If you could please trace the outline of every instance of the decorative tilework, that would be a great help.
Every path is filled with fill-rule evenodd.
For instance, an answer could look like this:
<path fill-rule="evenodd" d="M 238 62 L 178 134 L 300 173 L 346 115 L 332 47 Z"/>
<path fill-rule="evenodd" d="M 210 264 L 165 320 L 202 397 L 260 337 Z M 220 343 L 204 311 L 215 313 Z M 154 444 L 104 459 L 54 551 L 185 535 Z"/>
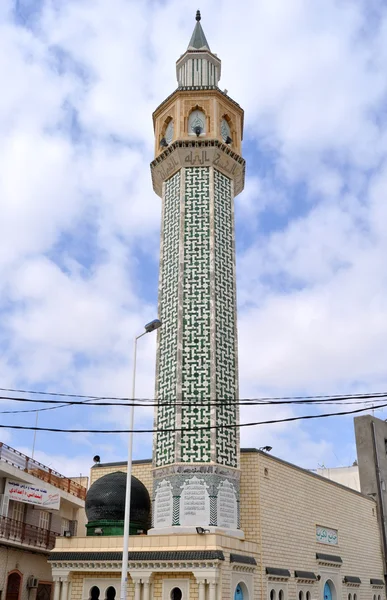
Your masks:
<path fill-rule="evenodd" d="M 216 399 L 222 403 L 216 407 L 216 423 L 223 425 L 235 425 L 238 419 L 237 402 L 237 364 L 235 331 L 236 323 L 234 260 L 233 201 L 231 180 L 215 169 L 214 174 L 214 210 L 215 262 L 215 320 L 216 342 L 215 356 L 216 362 Z M 227 429 L 217 429 L 216 440 L 216 459 L 217 463 L 237 468 L 238 460 L 238 434 L 236 428 Z"/>
<path fill-rule="evenodd" d="M 182 367 L 182 392 L 184 404 L 181 413 L 181 426 L 192 431 L 182 432 L 180 458 L 181 462 L 209 462 L 211 458 L 210 431 L 194 432 L 193 427 L 210 425 L 210 361 L 211 355 L 210 320 L 210 206 L 209 167 L 190 167 L 186 170 L 185 187 L 184 255 Z"/>
<path fill-rule="evenodd" d="M 233 209 L 233 192 L 231 180 L 214 168 L 212 177 L 209 167 L 187 167 L 167 180 L 165 184 L 163 218 L 162 251 L 160 271 L 159 314 L 163 324 L 159 336 L 157 398 L 162 405 L 157 410 L 157 428 L 181 427 L 188 430 L 180 434 L 158 432 L 155 445 L 155 467 L 171 465 L 176 462 L 205 463 L 214 460 L 222 466 L 238 467 L 238 433 L 236 428 L 195 432 L 195 428 L 217 424 L 234 425 L 238 422 L 237 396 L 238 392 L 237 373 Z M 215 408 L 211 405 L 211 398 L 223 402 Z M 181 399 L 182 407 L 167 406 Z"/>
<path fill-rule="evenodd" d="M 176 400 L 177 380 L 177 350 L 178 306 L 179 249 L 180 211 L 180 171 L 166 181 L 163 211 L 162 252 L 160 271 L 159 304 L 159 317 L 164 325 L 159 331 L 158 363 L 157 398 L 162 404 L 157 410 L 156 414 L 157 428 L 175 428 L 175 406 L 168 406 L 168 403 L 174 404 Z M 175 436 L 173 432 L 159 432 L 156 437 L 155 446 L 155 466 L 161 466 L 173 463 L 175 459 Z"/>

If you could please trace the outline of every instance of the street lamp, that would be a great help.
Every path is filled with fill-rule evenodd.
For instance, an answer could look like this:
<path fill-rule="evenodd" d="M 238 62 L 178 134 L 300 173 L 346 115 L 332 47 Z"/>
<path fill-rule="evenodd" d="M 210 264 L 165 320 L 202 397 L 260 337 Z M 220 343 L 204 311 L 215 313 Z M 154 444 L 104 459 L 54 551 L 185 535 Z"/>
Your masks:
<path fill-rule="evenodd" d="M 121 600 L 126 600 L 127 594 L 128 564 L 129 535 L 130 519 L 131 486 L 132 466 L 133 429 L 134 427 L 134 410 L 135 392 L 136 372 L 137 350 L 137 341 L 145 335 L 161 327 L 162 323 L 158 318 L 145 325 L 145 331 L 141 334 L 135 337 L 134 344 L 133 370 L 132 379 L 132 403 L 129 409 L 129 425 L 128 448 L 127 470 L 125 508 L 123 546 L 121 584 L 121 592 L 120 596 Z"/>

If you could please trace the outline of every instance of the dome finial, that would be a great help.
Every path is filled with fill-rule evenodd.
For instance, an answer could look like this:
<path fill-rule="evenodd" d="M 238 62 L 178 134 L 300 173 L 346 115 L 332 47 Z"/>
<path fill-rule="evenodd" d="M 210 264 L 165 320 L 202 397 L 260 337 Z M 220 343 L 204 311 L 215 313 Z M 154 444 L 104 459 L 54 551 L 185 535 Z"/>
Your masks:
<path fill-rule="evenodd" d="M 197 10 L 196 15 L 196 21 L 200 21 L 201 19 L 201 15 L 200 10 Z"/>

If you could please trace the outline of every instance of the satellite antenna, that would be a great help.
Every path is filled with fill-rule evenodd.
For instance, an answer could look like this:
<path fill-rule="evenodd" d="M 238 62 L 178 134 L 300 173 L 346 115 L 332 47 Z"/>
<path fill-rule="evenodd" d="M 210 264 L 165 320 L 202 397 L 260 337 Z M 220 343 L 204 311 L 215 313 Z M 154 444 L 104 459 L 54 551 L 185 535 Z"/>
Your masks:
<path fill-rule="evenodd" d="M 99 464 L 101 459 L 100 460 L 100 456 L 99 455 L 95 455 L 93 458 L 94 463 Z"/>

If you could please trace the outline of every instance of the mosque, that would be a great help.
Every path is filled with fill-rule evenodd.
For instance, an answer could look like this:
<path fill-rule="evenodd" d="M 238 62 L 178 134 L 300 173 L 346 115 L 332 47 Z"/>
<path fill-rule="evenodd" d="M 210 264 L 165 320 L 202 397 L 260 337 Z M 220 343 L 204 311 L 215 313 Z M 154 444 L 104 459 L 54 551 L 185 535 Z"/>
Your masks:
<path fill-rule="evenodd" d="M 158 330 L 155 428 L 153 458 L 133 462 L 131 500 L 127 599 L 140 600 L 385 600 L 384 570 L 375 499 L 279 459 L 260 449 L 240 449 L 239 438 L 237 332 L 234 217 L 234 199 L 244 188 L 245 162 L 242 156 L 243 110 L 219 85 L 222 61 L 211 51 L 203 31 L 198 10 L 196 24 L 186 52 L 176 62 L 178 87 L 154 111 L 155 157 L 151 165 L 153 188 L 162 201 L 162 222 L 159 287 L 159 317 L 163 326 Z M 86 500 L 86 536 L 59 538 L 49 558 L 55 583 L 54 600 L 112 600 L 121 596 L 126 468 L 126 462 L 95 465 L 91 470 L 91 483 Z"/>

